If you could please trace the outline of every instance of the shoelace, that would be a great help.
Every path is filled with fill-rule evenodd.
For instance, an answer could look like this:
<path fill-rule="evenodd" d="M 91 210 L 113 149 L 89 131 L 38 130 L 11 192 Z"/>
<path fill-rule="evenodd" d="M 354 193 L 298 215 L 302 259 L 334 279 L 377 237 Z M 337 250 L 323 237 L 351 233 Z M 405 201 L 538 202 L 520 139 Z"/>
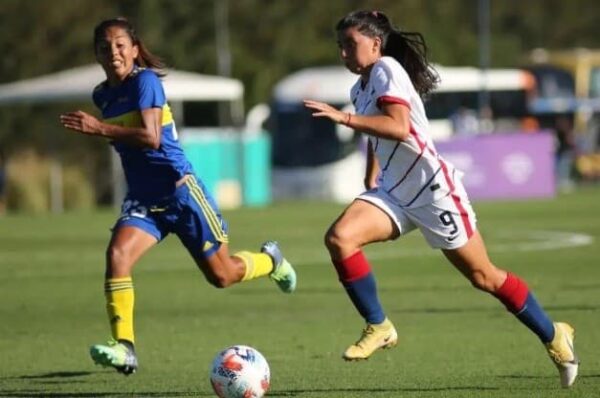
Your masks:
<path fill-rule="evenodd" d="M 370 325 L 369 325 L 363 329 L 360 339 L 355 343 L 355 345 L 362 348 L 363 347 L 362 343 L 364 343 L 369 337 L 371 335 L 375 332 L 375 329 Z"/>
<path fill-rule="evenodd" d="M 553 360 L 553 361 L 557 363 L 569 362 L 572 360 L 569 358 L 563 358 L 561 351 L 550 348 L 548 351 L 550 356 Z M 568 340 L 566 336 L 562 335 L 564 336 L 561 336 L 566 345 L 569 346 Z M 569 355 L 570 357 L 574 357 L 574 355 L 570 349 L 569 351 Z"/>

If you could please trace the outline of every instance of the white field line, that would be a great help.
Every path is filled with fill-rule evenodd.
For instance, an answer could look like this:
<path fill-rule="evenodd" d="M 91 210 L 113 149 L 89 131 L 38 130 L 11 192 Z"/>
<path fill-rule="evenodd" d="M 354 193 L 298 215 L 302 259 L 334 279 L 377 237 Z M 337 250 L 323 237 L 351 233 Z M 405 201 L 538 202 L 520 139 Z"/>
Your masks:
<path fill-rule="evenodd" d="M 572 248 L 589 245 L 594 242 L 594 238 L 586 234 L 570 232 L 530 230 L 532 231 L 507 232 L 496 232 L 493 239 L 486 239 L 487 251 L 492 253 L 515 252 L 527 252 L 546 251 Z M 401 238 L 396 241 L 381 243 L 371 247 L 367 246 L 366 250 L 369 260 L 384 260 L 397 258 L 431 256 L 441 256 L 441 251 L 427 247 L 414 248 L 403 243 L 403 239 Z M 324 262 L 330 260 L 324 249 L 315 248 L 310 250 L 300 250 L 302 255 L 298 256 L 302 263 L 311 263 Z M 513 244 L 505 241 L 515 241 Z M 299 250 L 294 250 L 296 255 Z"/>

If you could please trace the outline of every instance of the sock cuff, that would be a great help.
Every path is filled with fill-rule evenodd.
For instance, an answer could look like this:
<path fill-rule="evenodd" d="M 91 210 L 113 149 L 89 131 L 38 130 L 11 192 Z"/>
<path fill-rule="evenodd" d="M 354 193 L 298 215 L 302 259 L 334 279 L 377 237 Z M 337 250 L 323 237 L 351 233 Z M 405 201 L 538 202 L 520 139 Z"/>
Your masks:
<path fill-rule="evenodd" d="M 108 278 L 105 280 L 104 287 L 105 292 L 112 292 L 122 290 L 133 289 L 132 277 L 123 277 L 121 278 Z"/>
<path fill-rule="evenodd" d="M 243 278 L 242 276 L 242 281 L 246 281 L 246 280 L 250 279 L 254 272 L 254 261 L 253 261 L 251 253 L 247 251 L 239 251 L 232 255 L 232 257 L 235 257 L 242 261 L 245 266 L 245 272 Z"/>
<path fill-rule="evenodd" d="M 507 277 L 503 284 L 494 294 L 506 307 L 510 312 L 517 313 L 523 308 L 529 294 L 529 289 L 525 282 L 521 279 L 508 271 Z"/>
<path fill-rule="evenodd" d="M 360 250 L 350 256 L 342 260 L 332 260 L 341 282 L 352 282 L 362 278 L 369 274 L 371 272 L 371 268 L 362 250 Z"/>

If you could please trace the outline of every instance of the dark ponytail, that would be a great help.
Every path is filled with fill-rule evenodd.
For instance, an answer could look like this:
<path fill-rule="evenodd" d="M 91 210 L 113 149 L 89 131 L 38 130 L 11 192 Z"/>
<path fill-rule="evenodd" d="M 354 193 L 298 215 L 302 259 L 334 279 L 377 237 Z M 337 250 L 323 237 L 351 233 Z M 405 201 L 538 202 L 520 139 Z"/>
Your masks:
<path fill-rule="evenodd" d="M 137 45 L 140 53 L 134 62 L 139 66 L 152 69 L 160 77 L 166 76 L 166 66 L 162 59 L 149 51 L 137 34 L 132 24 L 125 17 L 115 17 L 117 18 L 108 19 L 101 22 L 94 28 L 94 49 L 96 50 L 99 43 L 103 40 L 106 30 L 111 27 L 118 27 L 123 29 L 128 34 L 132 41 L 133 45 Z"/>
<path fill-rule="evenodd" d="M 382 54 L 395 58 L 404 68 L 408 74 L 416 90 L 421 96 L 425 96 L 433 90 L 439 82 L 439 77 L 437 73 L 427 60 L 427 47 L 423 36 L 417 32 L 404 32 L 394 28 L 386 15 L 378 11 L 355 11 L 340 20 L 335 27 L 338 33 L 349 28 L 354 27 L 363 34 L 370 37 L 379 37 L 382 42 Z"/>

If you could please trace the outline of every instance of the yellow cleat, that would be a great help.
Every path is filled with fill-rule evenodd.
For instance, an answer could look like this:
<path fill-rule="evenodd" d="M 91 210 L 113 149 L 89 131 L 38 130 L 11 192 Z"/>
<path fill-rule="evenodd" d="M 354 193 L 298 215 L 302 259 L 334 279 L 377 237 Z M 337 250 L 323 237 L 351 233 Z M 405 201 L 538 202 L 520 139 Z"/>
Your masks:
<path fill-rule="evenodd" d="M 568 323 L 554 323 L 555 334 L 554 338 L 551 342 L 546 344 L 546 348 L 550 357 L 555 364 L 559 371 L 561 384 L 563 388 L 568 388 L 574 383 L 578 372 L 579 360 L 575 352 L 573 343 L 574 339 L 574 329 Z"/>
<path fill-rule="evenodd" d="M 393 347 L 397 344 L 398 336 L 395 327 L 387 317 L 381 324 L 367 324 L 366 328 L 364 329 L 360 338 L 356 343 L 347 348 L 343 355 L 343 358 L 348 361 L 363 360 L 368 359 L 376 350 L 381 348 L 385 349 Z"/>

